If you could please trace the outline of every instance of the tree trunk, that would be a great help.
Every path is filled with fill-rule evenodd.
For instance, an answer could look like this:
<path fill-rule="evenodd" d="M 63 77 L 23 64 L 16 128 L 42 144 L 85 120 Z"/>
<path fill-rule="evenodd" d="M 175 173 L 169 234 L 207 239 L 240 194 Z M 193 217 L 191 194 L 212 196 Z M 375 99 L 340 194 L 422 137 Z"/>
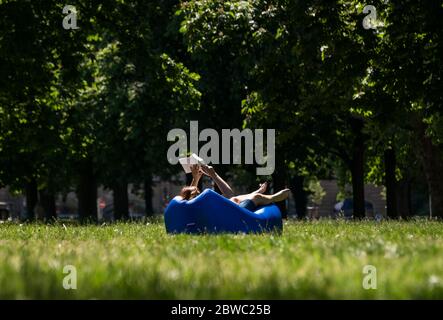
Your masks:
<path fill-rule="evenodd" d="M 354 218 L 360 219 L 365 217 L 365 206 L 364 183 L 364 151 L 365 147 L 364 142 L 364 136 L 362 131 L 364 123 L 362 119 L 353 118 L 351 121 L 351 125 L 352 131 L 354 138 L 352 149 L 353 156 L 351 163 L 352 166 L 351 171 L 352 179 L 353 201 L 353 210 Z"/>
<path fill-rule="evenodd" d="M 405 220 L 409 219 L 412 215 L 412 211 L 411 188 L 411 184 L 409 180 L 407 179 L 401 179 L 396 185 L 396 195 L 398 214 L 400 216 Z"/>
<path fill-rule="evenodd" d="M 153 211 L 153 206 L 152 199 L 153 195 L 152 184 L 152 177 L 150 174 L 145 180 L 144 184 L 145 196 L 145 214 L 148 218 L 149 217 L 153 216 L 154 212 Z"/>
<path fill-rule="evenodd" d="M 78 201 L 78 207 L 79 217 L 81 222 L 97 221 L 97 184 L 92 162 L 93 161 L 88 160 L 80 164 L 79 173 L 79 181 L 77 189 Z"/>
<path fill-rule="evenodd" d="M 26 215 L 25 220 L 34 220 L 35 216 L 34 209 L 38 201 L 38 196 L 37 183 L 35 179 L 36 178 L 32 178 L 27 182 L 25 190 L 26 194 Z"/>
<path fill-rule="evenodd" d="M 392 219 L 396 219 L 399 217 L 397 208 L 396 191 L 397 190 L 396 185 L 395 168 L 396 170 L 396 156 L 394 148 L 389 148 L 384 151 L 385 173 L 386 200 L 386 207 L 387 205 L 386 213 L 388 217 Z"/>
<path fill-rule="evenodd" d="M 431 138 L 427 136 L 425 130 L 426 130 L 424 122 L 419 122 L 419 130 L 422 153 L 422 160 L 429 191 L 431 203 L 430 208 L 430 214 L 434 217 L 443 218 L 443 156 L 441 150 L 433 142 Z"/>
<path fill-rule="evenodd" d="M 56 213 L 55 196 L 53 192 L 52 192 L 48 189 L 43 189 L 39 191 L 40 201 L 43 208 L 44 213 L 44 217 L 46 221 L 54 221 L 56 218 Z"/>
<path fill-rule="evenodd" d="M 307 213 L 307 203 L 308 197 L 306 192 L 304 189 L 304 176 L 295 176 L 291 178 L 290 183 L 290 188 L 294 198 L 295 202 L 296 213 L 298 218 L 298 219 L 302 219 L 306 217 Z"/>
<path fill-rule="evenodd" d="M 129 217 L 129 210 L 128 187 L 128 182 L 122 182 L 118 181 L 113 186 L 113 196 L 114 218 L 116 220 L 127 220 Z"/>

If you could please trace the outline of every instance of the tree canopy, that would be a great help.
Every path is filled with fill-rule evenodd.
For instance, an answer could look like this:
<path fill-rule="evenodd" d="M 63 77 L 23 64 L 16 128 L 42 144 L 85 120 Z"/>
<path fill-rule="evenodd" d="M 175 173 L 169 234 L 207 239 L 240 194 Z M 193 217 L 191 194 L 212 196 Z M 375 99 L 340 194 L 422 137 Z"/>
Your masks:
<path fill-rule="evenodd" d="M 277 130 L 277 166 L 273 178 L 275 187 L 290 185 L 296 199 L 297 211 L 302 217 L 306 211 L 308 178 L 336 177 L 352 184 L 355 217 L 365 217 L 364 186 L 367 181 L 386 186 L 387 213 L 390 218 L 407 217 L 413 212 L 401 205 L 408 201 L 401 196 L 404 185 L 421 181 L 426 184 L 431 198 L 432 216 L 443 217 L 442 101 L 443 7 L 440 1 L 427 0 L 403 1 L 372 1 L 377 17 L 368 30 L 363 26 L 365 2 L 354 0 L 320 1 L 257 0 L 249 1 L 141 1 L 76 1 L 78 29 L 67 30 L 62 27 L 63 5 L 55 1 L 1 0 L 0 43 L 0 184 L 26 193 L 30 218 L 34 204 L 40 199 L 49 217 L 54 216 L 54 197 L 57 192 L 75 188 L 79 197 L 79 211 L 82 218 L 96 218 L 96 190 L 99 183 L 114 191 L 117 218 L 127 218 L 127 186 L 129 182 L 145 184 L 147 198 L 153 175 L 168 179 L 177 173 L 178 168 L 167 164 L 167 135 L 169 129 L 188 126 L 190 120 L 200 120 L 201 126 L 219 130 L 226 128 L 272 128 Z M 236 172 L 232 167 L 223 167 L 223 173 Z M 250 172 L 250 166 L 244 165 L 239 168 Z"/>

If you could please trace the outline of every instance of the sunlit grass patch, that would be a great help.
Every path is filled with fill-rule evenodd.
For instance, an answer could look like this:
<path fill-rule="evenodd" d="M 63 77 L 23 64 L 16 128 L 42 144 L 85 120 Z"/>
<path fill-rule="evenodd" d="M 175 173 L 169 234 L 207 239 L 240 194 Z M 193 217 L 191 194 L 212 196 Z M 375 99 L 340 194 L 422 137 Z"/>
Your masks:
<path fill-rule="evenodd" d="M 241 299 L 246 298 L 293 299 L 334 298 L 339 299 L 378 298 L 443 298 L 443 228 L 441 223 L 428 221 L 406 222 L 349 222 L 329 221 L 307 222 L 286 222 L 282 235 L 170 235 L 166 234 L 162 221 L 148 224 L 130 223 L 79 226 L 75 225 L 0 224 L 0 299 L 43 299 L 104 299 L 109 298 L 164 299 Z M 66 290 L 63 286 L 63 268 L 67 265 L 75 266 L 77 273 L 77 290 Z M 376 267 L 377 289 L 364 289 L 362 285 L 365 275 L 362 270 L 366 264 Z"/>

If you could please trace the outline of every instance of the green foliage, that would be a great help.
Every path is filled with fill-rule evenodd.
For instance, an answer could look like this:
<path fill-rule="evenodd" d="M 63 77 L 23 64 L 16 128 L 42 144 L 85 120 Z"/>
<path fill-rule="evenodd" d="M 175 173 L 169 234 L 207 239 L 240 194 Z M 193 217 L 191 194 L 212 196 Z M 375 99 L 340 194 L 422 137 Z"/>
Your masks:
<path fill-rule="evenodd" d="M 53 1 L 39 2 L 9 1 L 1 4 L 2 10 L 2 19 L 0 31 L 0 62 L 2 73 L 0 84 L 0 103 L 2 111 L 0 115 L 1 156 L 0 161 L 0 184 L 8 184 L 14 189 L 22 188 L 23 184 L 33 177 L 38 178 L 41 186 L 51 185 L 57 178 L 64 175 L 63 157 L 66 151 L 63 136 L 65 132 L 63 125 L 67 117 L 65 101 L 70 89 L 77 81 L 78 74 L 75 66 L 84 51 L 82 44 L 82 33 L 67 33 L 58 24 L 61 10 L 60 6 Z"/>
<path fill-rule="evenodd" d="M 167 1 L 159 5 L 155 1 L 132 3 L 113 3 L 104 10 L 102 4 L 92 8 L 88 2 L 79 1 L 76 5 L 81 15 L 81 31 L 69 31 L 53 24 L 62 20 L 61 7 L 51 2 L 25 3 L 17 1 L 0 4 L 5 10 L 1 40 L 0 60 L 5 77 L 0 80 L 0 179 L 0 184 L 8 184 L 19 190 L 31 177 L 38 178 L 40 188 L 52 183 L 55 191 L 67 187 L 76 180 L 77 164 L 91 158 L 102 183 L 107 184 L 123 176 L 127 179 L 143 179 L 150 172 L 161 174 L 168 172 L 165 154 L 167 130 L 185 123 L 187 111 L 199 109 L 200 93 L 196 87 L 199 76 L 164 51 L 170 51 L 165 43 L 167 39 L 164 35 L 173 16 L 176 1 Z M 145 18 L 136 23 L 141 12 L 145 13 Z M 158 20 L 162 20 L 166 23 L 159 28 Z M 21 40 L 26 37 L 30 42 Z"/>
<path fill-rule="evenodd" d="M 323 198 L 326 194 L 326 193 L 322 187 L 318 179 L 313 179 L 311 178 L 308 183 L 307 190 L 308 188 L 309 197 L 309 201 L 313 204 L 317 206 L 320 206 Z"/>
<path fill-rule="evenodd" d="M 435 147 L 441 152 L 443 138 L 441 109 L 442 47 L 442 7 L 438 1 L 373 1 L 377 10 L 377 29 L 365 30 L 362 26 L 364 1 L 289 1 L 285 0 L 223 1 L 95 1 L 76 1 L 81 29 L 68 31 L 61 28 L 62 4 L 51 1 L 1 1 L 0 45 L 0 185 L 9 185 L 16 191 L 33 179 L 37 179 L 40 188 L 69 189 L 76 181 L 80 163 L 89 160 L 100 183 L 107 185 L 120 181 L 141 182 L 154 173 L 168 178 L 180 169 L 166 163 L 166 134 L 171 128 L 186 127 L 190 120 L 199 120 L 201 127 L 221 128 L 274 128 L 277 132 L 278 171 L 286 178 L 297 176 L 338 177 L 342 184 L 350 181 L 349 169 L 354 165 L 356 135 L 364 149 L 365 157 L 363 172 L 367 181 L 383 184 L 385 179 L 383 154 L 386 149 L 395 150 L 397 160 L 396 179 L 423 179 L 423 138 L 430 137 Z M 236 168 L 231 170 L 234 175 L 247 177 L 250 168 L 246 166 L 243 174 Z"/>
<path fill-rule="evenodd" d="M 208 57 L 228 51 L 230 56 L 224 59 L 237 67 L 233 74 L 242 80 L 241 85 L 246 88 L 243 95 L 242 110 L 245 126 L 277 129 L 278 154 L 294 166 L 288 169 L 294 174 L 309 171 L 318 171 L 324 158 L 334 154 L 348 160 L 347 150 L 352 138 L 349 134 L 349 119 L 357 113 L 367 118 L 371 113 L 360 106 L 360 101 L 354 97 L 361 89 L 363 80 L 367 75 L 371 50 L 365 49 L 365 42 L 374 41 L 365 35 L 357 23 L 361 8 L 356 3 L 305 1 L 231 1 L 191 1 L 183 4 L 179 14 L 184 16 L 181 29 L 188 44 L 188 50 L 194 55 Z"/>

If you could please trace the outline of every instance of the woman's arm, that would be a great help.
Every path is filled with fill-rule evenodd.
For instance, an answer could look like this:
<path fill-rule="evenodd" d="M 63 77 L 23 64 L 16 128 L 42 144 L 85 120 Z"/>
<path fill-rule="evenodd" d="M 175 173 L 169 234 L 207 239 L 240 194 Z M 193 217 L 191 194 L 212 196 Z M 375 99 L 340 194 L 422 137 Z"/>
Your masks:
<path fill-rule="evenodd" d="M 222 193 L 224 197 L 228 198 L 228 199 L 234 196 L 234 193 L 232 189 L 226 181 L 224 180 L 217 174 L 212 166 L 202 165 L 202 169 L 205 174 L 212 178 Z"/>
<path fill-rule="evenodd" d="M 200 171 L 199 165 L 192 165 L 191 167 L 191 171 L 193 178 L 191 184 L 191 186 L 193 186 L 197 187 L 200 179 L 204 172 Z"/>

